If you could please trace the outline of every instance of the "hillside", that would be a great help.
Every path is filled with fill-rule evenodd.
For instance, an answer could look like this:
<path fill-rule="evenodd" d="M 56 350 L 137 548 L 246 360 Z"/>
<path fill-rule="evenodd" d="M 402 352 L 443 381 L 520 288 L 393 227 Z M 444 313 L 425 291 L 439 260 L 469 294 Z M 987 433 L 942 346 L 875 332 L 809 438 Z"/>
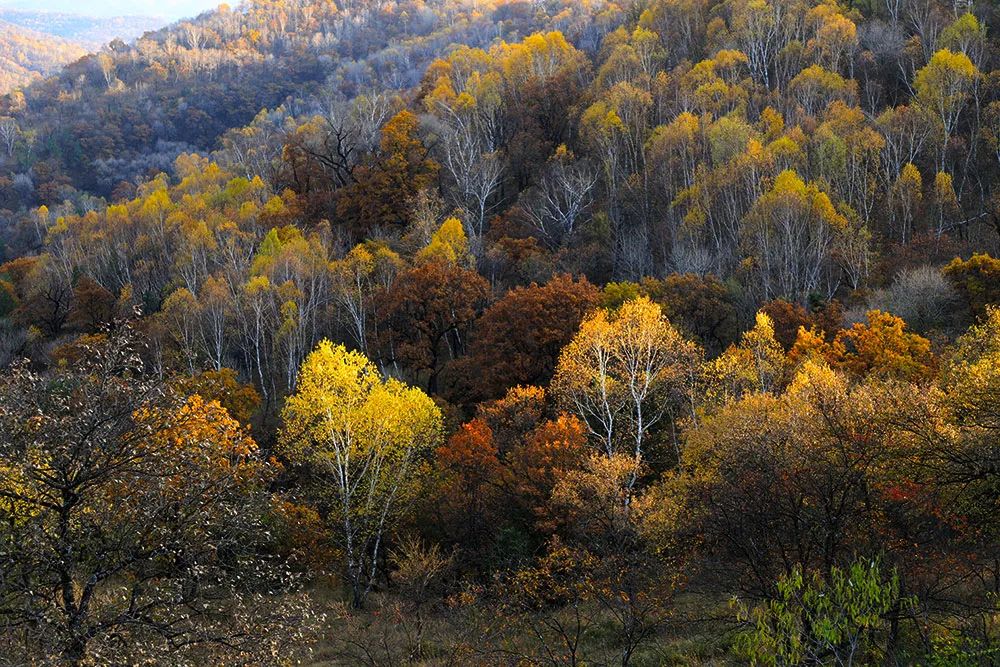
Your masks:
<path fill-rule="evenodd" d="M 329 97 L 356 95 L 360 90 L 405 89 L 417 84 L 425 64 L 451 43 L 487 44 L 499 34 L 521 35 L 537 27 L 564 26 L 573 31 L 601 31 L 601 26 L 587 26 L 575 3 L 553 3 L 552 14 L 529 12 L 527 4 L 512 3 L 494 11 L 481 12 L 475 3 L 453 0 L 418 1 L 387 4 L 379 9 L 374 2 L 345 3 L 343 10 L 322 0 L 277 3 L 258 1 L 213 13 L 147 35 L 132 45 L 117 45 L 108 53 L 83 59 L 54 78 L 26 89 L 23 98 L 2 102 L 3 111 L 50 139 L 31 155 L 31 161 L 46 162 L 45 174 L 53 185 L 38 183 L 41 192 L 56 192 L 64 179 L 83 191 L 106 196 L 119 184 L 167 168 L 181 152 L 213 150 L 223 131 L 249 123 L 260 110 L 295 100 L 298 105 L 322 106 Z M 43 195 L 35 202 L 52 204 L 60 200 Z"/>
<path fill-rule="evenodd" d="M 1000 42 L 997 2 L 766 0 L 246 0 L 113 44 L 0 98 L 0 655 L 38 664 L 328 665 L 990 665 L 1000 653 Z"/>
<path fill-rule="evenodd" d="M 0 91 L 6 92 L 20 87 L 57 71 L 67 64 L 85 55 L 86 51 L 80 44 L 37 32 L 0 20 Z"/>
<path fill-rule="evenodd" d="M 98 17 L 67 13 L 33 11 L 25 9 L 17 9 L 4 6 L 0 8 L 0 21 L 41 34 L 50 35 L 80 45 L 89 51 L 96 51 L 115 39 L 119 39 L 129 42 L 147 32 L 161 27 L 167 22 L 163 19 L 143 16 L 108 16 Z M 67 64 L 68 60 L 60 64 Z"/>

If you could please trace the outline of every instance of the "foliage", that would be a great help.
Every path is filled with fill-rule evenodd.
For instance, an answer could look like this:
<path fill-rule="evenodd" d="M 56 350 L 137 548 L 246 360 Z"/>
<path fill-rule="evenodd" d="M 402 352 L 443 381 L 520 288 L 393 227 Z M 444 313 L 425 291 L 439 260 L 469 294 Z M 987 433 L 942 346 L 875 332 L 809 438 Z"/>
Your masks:
<path fill-rule="evenodd" d="M 761 624 L 757 648 L 777 661 L 933 662 L 996 644 L 998 511 L 997 233 L 1000 229 L 1000 112 L 995 3 L 749 0 L 523 1 L 401 0 L 392 3 L 252 0 L 107 46 L 0 99 L 0 383 L 2 391 L 5 554 L 21 559 L 1 576 L 0 619 L 0 654 L 37 662 L 275 663 L 309 659 L 286 641 L 308 644 L 315 609 L 332 597 L 323 662 L 483 664 L 725 663 L 735 661 L 719 608 L 734 594 L 753 599 Z M 67 478 L 98 469 L 84 488 L 68 487 L 49 471 L 56 463 Z M 124 345 L 122 370 L 98 368 Z M 94 448 L 123 456 L 104 471 Z M 60 535 L 57 509 L 73 515 Z M 901 603 L 871 615 L 889 596 Z"/>
<path fill-rule="evenodd" d="M 353 605 L 360 608 L 375 582 L 381 551 L 401 508 L 405 508 L 409 494 L 413 492 L 422 457 L 433 448 L 441 430 L 441 412 L 423 392 L 392 379 L 383 380 L 374 365 L 361 354 L 323 340 L 303 363 L 296 392 L 287 401 L 282 413 L 281 447 L 292 463 L 311 466 L 325 480 L 321 501 L 328 524 L 336 527 L 337 543 L 344 555 L 343 572 L 351 589 Z"/>
<path fill-rule="evenodd" d="M 563 349 L 553 380 L 553 386 L 563 405 L 575 411 L 588 426 L 598 448 L 609 456 L 621 453 L 633 458 L 636 469 L 649 453 L 653 430 L 663 418 L 677 419 L 686 411 L 691 380 L 690 370 L 699 354 L 698 347 L 683 339 L 662 314 L 661 308 L 643 296 L 623 304 L 614 314 L 601 309 L 582 322 L 576 337 Z"/>
<path fill-rule="evenodd" d="M 778 599 L 752 609 L 741 606 L 738 616 L 751 627 L 740 637 L 739 648 L 755 665 L 840 664 L 846 665 L 863 664 L 879 659 L 881 636 L 888 631 L 887 614 L 898 612 L 908 601 L 901 598 L 899 579 L 895 571 L 887 578 L 879 562 L 854 562 L 848 569 L 832 568 L 827 579 L 816 573 L 805 574 L 798 568 L 777 582 Z"/>
<path fill-rule="evenodd" d="M 1000 302 L 1000 294 L 998 286 L 1000 277 L 1000 260 L 995 259 L 986 254 L 975 254 L 968 260 L 963 261 L 957 257 L 943 269 L 944 275 L 960 294 L 965 301 L 973 317 L 981 317 L 989 305 Z"/>
<path fill-rule="evenodd" d="M 76 665 L 97 661 L 185 660 L 183 656 L 204 643 L 206 651 L 220 650 L 220 660 L 267 654 L 283 642 L 308 630 L 309 618 L 296 619 L 302 629 L 293 631 L 285 615 L 302 613 L 292 599 L 275 602 L 272 596 L 285 594 L 291 581 L 282 563 L 259 553 L 266 539 L 260 521 L 264 487 L 274 470 L 258 456 L 257 445 L 219 403 L 175 396 L 145 372 L 134 332 L 127 325 L 90 347 L 76 364 L 43 375 L 20 365 L 4 373 L 0 386 L 3 396 L 0 418 L 4 426 L 0 466 L 0 492 L 4 528 L 1 534 L 4 576 L 0 589 L 4 635 L 20 627 L 22 654 Z"/>

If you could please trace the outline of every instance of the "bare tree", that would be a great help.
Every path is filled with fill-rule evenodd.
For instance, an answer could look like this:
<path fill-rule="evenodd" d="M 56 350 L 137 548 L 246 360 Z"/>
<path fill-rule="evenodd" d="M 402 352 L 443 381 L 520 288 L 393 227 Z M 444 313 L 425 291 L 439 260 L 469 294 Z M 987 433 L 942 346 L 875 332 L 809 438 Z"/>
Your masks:
<path fill-rule="evenodd" d="M 444 165 L 454 185 L 453 195 L 456 203 L 466 211 L 470 236 L 475 239 L 482 238 L 488 216 L 497 206 L 494 195 L 503 179 L 504 164 L 498 151 L 487 151 L 481 134 L 468 123 L 458 122 L 443 141 Z"/>
<path fill-rule="evenodd" d="M 0 119 L 0 140 L 6 152 L 8 158 L 12 157 L 17 140 L 20 138 L 21 132 L 16 120 L 10 116 L 5 116 Z"/>
<path fill-rule="evenodd" d="M 200 398 L 182 399 L 147 374 L 139 340 L 129 324 L 118 323 L 97 346 L 80 348 L 79 362 L 41 375 L 20 364 L 0 377 L 0 601 L 0 641 L 28 661 L 77 665 L 96 663 L 135 664 L 175 658 L 201 644 L 221 662 L 233 654 L 257 651 L 288 627 L 279 617 L 288 609 L 272 596 L 284 591 L 289 574 L 278 561 L 259 555 L 267 469 L 245 431 L 217 404 L 205 404 Z"/>
<path fill-rule="evenodd" d="M 593 201 L 593 192 L 598 180 L 598 172 L 585 160 L 574 160 L 571 152 L 559 151 L 549 162 L 537 186 L 526 192 L 522 200 L 522 206 L 530 222 L 543 236 L 547 242 L 557 245 L 565 238 L 573 234 L 586 211 Z"/>

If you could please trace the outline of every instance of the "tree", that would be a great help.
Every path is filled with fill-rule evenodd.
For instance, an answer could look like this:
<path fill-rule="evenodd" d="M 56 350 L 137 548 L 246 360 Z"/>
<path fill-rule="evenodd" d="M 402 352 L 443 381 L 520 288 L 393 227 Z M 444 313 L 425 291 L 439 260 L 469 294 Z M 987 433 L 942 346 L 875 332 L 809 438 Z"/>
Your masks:
<path fill-rule="evenodd" d="M 817 572 L 805 573 L 798 567 L 778 581 L 778 598 L 752 608 L 740 604 L 738 616 L 749 628 L 738 638 L 738 649 L 755 665 L 775 665 L 824 664 L 831 660 L 840 665 L 868 664 L 890 656 L 884 645 L 884 636 L 889 634 L 888 615 L 904 604 L 912 601 L 901 598 L 899 576 L 894 572 L 888 576 L 884 574 L 878 560 L 869 562 L 857 561 L 845 569 L 834 567 L 827 578 Z"/>
<path fill-rule="evenodd" d="M 471 395 L 485 399 L 501 397 L 509 388 L 519 385 L 545 385 L 552 378 L 561 349 L 572 339 L 583 319 L 596 304 L 597 290 L 584 278 L 574 280 L 570 275 L 559 275 L 543 285 L 534 284 L 513 289 L 484 311 L 473 328 L 469 354 L 463 365 L 474 374 L 469 389 Z"/>
<path fill-rule="evenodd" d="M 759 198 L 748 215 L 746 237 L 754 253 L 753 259 L 755 271 L 759 276 L 761 292 L 766 299 L 781 297 L 804 301 L 809 294 L 820 289 L 836 236 L 847 228 L 847 221 L 834 207 L 828 196 L 812 183 L 807 185 L 795 172 L 787 170 L 777 176 L 771 189 Z"/>
<path fill-rule="evenodd" d="M 351 605 L 360 608 L 377 580 L 384 544 L 415 486 L 420 460 L 436 446 L 442 432 L 441 412 L 427 395 L 394 379 L 384 380 L 374 365 L 365 356 L 323 340 L 302 364 L 296 392 L 288 398 L 282 413 L 283 424 L 279 438 L 281 451 L 296 465 L 306 465 L 325 481 L 318 493 L 329 524 L 336 526 L 337 544 L 344 554 L 343 574 L 351 590 Z"/>
<path fill-rule="evenodd" d="M 230 345 L 228 324 L 232 314 L 232 297 L 229 287 L 222 278 L 215 276 L 208 276 L 201 285 L 198 299 L 201 324 L 200 329 L 200 344 L 215 371 L 221 371 L 224 367 Z"/>
<path fill-rule="evenodd" d="M 30 270 L 21 288 L 25 291 L 14 317 L 26 325 L 39 327 L 45 334 L 53 337 L 58 335 L 63 329 L 69 316 L 72 299 L 72 290 L 69 281 L 53 257 L 46 254 L 31 263 Z"/>
<path fill-rule="evenodd" d="M 749 393 L 775 393 L 785 386 L 788 360 L 779 341 L 775 336 L 775 322 L 769 314 L 762 310 L 756 314 L 754 327 L 743 334 L 739 343 L 731 345 L 719 356 L 706 364 L 702 373 L 708 400 L 725 403 Z"/>
<path fill-rule="evenodd" d="M 806 117 L 814 116 L 820 111 L 826 108 L 833 100 L 849 101 L 856 97 L 856 87 L 835 72 L 828 71 L 819 65 L 813 65 L 804 69 L 792 79 L 789 85 L 789 92 L 799 105 L 802 115 Z"/>
<path fill-rule="evenodd" d="M 112 323 L 118 313 L 116 311 L 117 301 L 113 294 L 91 279 L 85 276 L 79 279 L 73 289 L 73 304 L 68 315 L 67 324 L 82 332 L 95 333 Z"/>
<path fill-rule="evenodd" d="M 546 553 L 528 567 L 521 568 L 505 583 L 503 605 L 499 611 L 504 620 L 503 627 L 514 631 L 514 637 L 532 636 L 538 652 L 527 646 L 519 658 L 536 663 L 546 662 L 573 667 L 586 664 L 585 639 L 596 620 L 588 605 L 598 584 L 592 580 L 592 571 L 597 561 L 590 555 L 568 547 L 554 539 L 547 546 Z"/>
<path fill-rule="evenodd" d="M 960 225 L 961 209 L 957 194 L 954 187 L 952 175 L 940 170 L 935 176 L 933 184 L 931 201 L 935 235 L 940 238 L 948 231 Z"/>
<path fill-rule="evenodd" d="M 876 376 L 897 378 L 915 381 L 929 378 L 935 366 L 935 361 L 930 349 L 930 341 L 916 334 L 905 331 L 906 325 L 903 320 L 890 314 L 871 310 L 867 315 L 867 324 L 858 323 L 839 333 L 834 342 L 835 346 L 842 345 L 844 349 L 843 362 L 846 369 L 857 377 Z"/>
<path fill-rule="evenodd" d="M 652 99 L 649 93 L 628 82 L 621 82 L 602 94 L 601 98 L 585 110 L 580 120 L 581 132 L 588 145 L 600 156 L 603 163 L 608 202 L 608 214 L 615 224 L 621 223 L 621 198 L 628 179 L 644 170 L 644 149 L 650 109 L 652 105 Z M 618 238 L 619 244 L 626 239 Z"/>
<path fill-rule="evenodd" d="M 954 353 L 945 365 L 942 385 L 946 392 L 943 402 L 958 429 L 945 432 L 948 436 L 937 438 L 931 460 L 938 481 L 955 503 L 954 511 L 967 518 L 972 538 L 985 546 L 991 544 L 1000 536 L 989 516 L 1000 501 L 996 464 L 1000 453 L 997 436 L 1000 431 L 1000 336 L 1000 308 L 990 306 L 981 320 L 956 341 Z"/>
<path fill-rule="evenodd" d="M 644 280 L 641 285 L 651 298 L 662 306 L 665 314 L 675 326 L 705 347 L 707 352 L 718 352 L 735 340 L 738 334 L 737 317 L 730 288 L 714 275 L 672 274 L 660 281 Z"/>
<path fill-rule="evenodd" d="M 21 131 L 16 120 L 9 116 L 0 117 L 0 143 L 4 148 L 8 159 L 12 158 L 16 144 L 21 135 Z"/>
<path fill-rule="evenodd" d="M 479 127 L 474 118 L 468 118 L 468 109 L 475 111 L 481 102 L 488 104 L 485 100 L 477 101 L 466 92 L 457 100 L 456 108 L 450 108 L 439 102 L 438 107 L 447 109 L 446 120 L 451 126 L 441 142 L 443 153 L 443 163 L 453 183 L 455 202 L 464 210 L 469 221 L 470 235 L 477 240 L 483 238 L 490 213 L 496 208 L 495 195 L 504 179 L 504 164 L 501 154 L 496 147 L 491 148 L 492 138 L 488 134 L 488 128 Z M 489 118 L 493 118 L 493 109 L 487 108 L 484 114 Z"/>
<path fill-rule="evenodd" d="M 181 287 L 171 293 L 163 303 L 162 309 L 157 315 L 157 319 L 162 321 L 165 334 L 168 338 L 181 362 L 173 365 L 185 367 L 190 374 L 194 374 L 198 368 L 198 317 L 199 305 L 196 297 L 187 288 Z"/>
<path fill-rule="evenodd" d="M 469 243 L 461 222 L 456 218 L 452 217 L 446 219 L 432 235 L 429 243 L 417 253 L 415 259 L 419 262 L 439 262 L 445 264 L 456 265 L 471 269 L 475 269 L 475 259 L 469 251 Z"/>
<path fill-rule="evenodd" d="M 549 160 L 535 188 L 527 191 L 522 195 L 522 206 L 533 226 L 550 246 L 556 247 L 566 239 L 572 237 L 593 199 L 592 193 L 598 181 L 598 173 L 585 161 L 575 159 L 572 153 L 563 144 Z"/>
<path fill-rule="evenodd" d="M 568 475 L 583 468 L 587 459 L 587 426 L 575 415 L 563 413 L 554 418 L 541 423 L 525 437 L 523 443 L 513 449 L 508 455 L 517 502 L 526 506 L 534 516 L 537 530 L 549 533 L 563 520 L 559 515 L 559 508 L 552 505 L 550 501 L 553 492 Z"/>
<path fill-rule="evenodd" d="M 990 305 L 1000 303 L 1000 259 L 996 259 L 985 253 L 976 253 L 966 261 L 955 257 L 943 270 L 944 275 L 965 301 L 972 317 L 981 317 Z"/>
<path fill-rule="evenodd" d="M 941 147 L 938 165 L 940 171 L 944 171 L 946 157 L 949 142 L 955 130 L 971 89 L 979 73 L 976 67 L 966 54 L 953 52 L 946 48 L 934 53 L 927 65 L 917 72 L 913 85 L 918 102 L 933 113 L 939 123 L 939 129 L 941 133 Z"/>
<path fill-rule="evenodd" d="M 908 161 L 892 186 L 892 195 L 896 203 L 892 218 L 898 228 L 894 230 L 902 244 L 907 244 L 914 232 L 922 196 L 922 178 L 918 169 Z"/>
<path fill-rule="evenodd" d="M 553 513 L 562 520 L 562 531 L 568 544 L 575 546 L 580 561 L 589 562 L 590 596 L 613 621 L 619 653 L 618 663 L 624 667 L 629 665 L 641 645 L 651 640 L 672 614 L 671 602 L 679 575 L 666 550 L 656 555 L 644 535 L 644 520 L 648 505 L 639 495 L 635 486 L 636 468 L 635 460 L 629 453 L 617 453 L 611 456 L 593 452 L 575 469 L 566 472 L 552 490 Z"/>
<path fill-rule="evenodd" d="M 936 367 L 929 340 L 906 330 L 906 323 L 900 318 L 888 313 L 872 310 L 867 313 L 867 323 L 856 323 L 849 328 L 839 331 L 831 342 L 827 343 L 822 335 L 802 327 L 791 354 L 792 358 L 803 358 L 815 353 L 831 364 L 846 371 L 859 380 L 868 377 L 893 378 L 913 382 L 927 381 L 931 378 Z"/>
<path fill-rule="evenodd" d="M 492 429 L 485 419 L 478 417 L 464 424 L 435 451 L 435 466 L 439 481 L 434 498 L 434 513 L 438 518 L 439 528 L 446 540 L 460 546 L 463 553 L 462 563 L 482 574 L 488 572 L 495 559 L 509 557 L 496 546 L 502 539 L 502 529 L 510 524 L 510 498 L 506 491 L 511 481 L 510 472 L 504 462 Z"/>
<path fill-rule="evenodd" d="M 229 415 L 243 425 L 248 425 L 260 407 L 261 397 L 251 384 L 240 383 L 235 370 L 228 368 L 223 369 L 204 371 L 194 376 L 178 378 L 175 382 L 177 389 L 184 395 L 198 395 L 207 403 L 217 402 L 226 410 Z"/>
<path fill-rule="evenodd" d="M 955 330 L 960 323 L 966 321 L 960 310 L 962 305 L 959 293 L 948 281 L 938 268 L 926 265 L 899 272 L 889 287 L 875 292 L 869 302 L 872 308 L 897 315 L 905 321 L 908 327 L 925 336 L 929 332 Z"/>
<path fill-rule="evenodd" d="M 361 244 L 353 248 L 344 258 L 331 263 L 332 285 L 332 297 L 347 325 L 348 334 L 361 352 L 367 354 L 373 321 L 378 322 L 375 316 L 375 297 L 379 288 L 388 288 L 404 261 L 394 252 L 381 245 L 371 247 Z"/>
<path fill-rule="evenodd" d="M 446 362 L 457 358 L 464 352 L 470 327 L 481 311 L 489 292 L 488 284 L 480 275 L 455 264 L 431 261 L 419 265 L 402 273 L 378 297 L 380 344 L 380 363 L 406 371 L 432 394 L 438 391 L 440 374 Z"/>
<path fill-rule="evenodd" d="M 897 534 L 886 512 L 911 511 L 885 491 L 905 477 L 903 424 L 918 411 L 920 391 L 910 384 L 852 384 L 847 377 L 819 361 L 805 361 L 786 391 L 781 394 L 749 394 L 705 416 L 696 429 L 686 430 L 679 475 L 665 479 L 666 496 L 681 504 L 670 535 L 680 541 L 698 540 L 706 550 L 705 556 L 720 563 L 719 575 L 752 597 L 776 598 L 775 582 L 781 574 L 790 575 L 797 564 L 829 576 L 832 566 L 842 567 L 858 555 L 875 556 L 891 545 L 905 545 L 906 533 Z"/>
<path fill-rule="evenodd" d="M 771 87 L 772 72 L 777 62 L 776 54 L 783 48 L 782 20 L 785 7 L 780 1 L 771 4 L 763 0 L 743 0 L 734 7 L 732 22 L 733 33 L 741 51 L 747 55 L 751 75 L 758 83 Z"/>
<path fill-rule="evenodd" d="M 418 135 L 418 119 L 412 112 L 404 110 L 392 117 L 382 129 L 378 151 L 373 158 L 352 171 L 353 182 L 336 192 L 336 211 L 339 218 L 348 224 L 352 230 L 363 232 L 372 228 L 400 226 L 404 224 L 403 209 L 399 204 L 412 200 L 418 192 L 429 187 L 436 181 L 440 166 L 429 157 L 429 151 Z"/>
<path fill-rule="evenodd" d="M 601 309 L 582 322 L 578 333 L 560 355 L 552 385 L 562 405 L 575 412 L 587 424 L 601 451 L 607 455 L 622 454 L 632 459 L 635 465 L 631 485 L 637 481 L 638 470 L 649 453 L 651 433 L 665 415 L 675 419 L 690 408 L 689 390 L 699 356 L 698 347 L 684 339 L 663 316 L 661 308 L 643 296 L 623 304 L 614 314 Z"/>
<path fill-rule="evenodd" d="M 268 650 L 264 629 L 271 623 L 276 641 L 281 633 L 285 605 L 269 597 L 289 584 L 285 569 L 259 552 L 265 531 L 261 521 L 268 501 L 264 488 L 274 471 L 258 457 L 256 444 L 219 404 L 175 395 L 151 376 L 140 358 L 142 347 L 131 326 L 122 324 L 105 336 L 91 339 L 77 362 L 40 375 L 19 364 L 0 378 L 0 421 L 5 435 L 0 441 L 0 558 L 4 575 L 0 580 L 0 613 L 5 641 L 16 641 L 22 656 L 74 666 L 102 662 L 182 661 L 185 649 L 215 643 L 232 656 Z"/>

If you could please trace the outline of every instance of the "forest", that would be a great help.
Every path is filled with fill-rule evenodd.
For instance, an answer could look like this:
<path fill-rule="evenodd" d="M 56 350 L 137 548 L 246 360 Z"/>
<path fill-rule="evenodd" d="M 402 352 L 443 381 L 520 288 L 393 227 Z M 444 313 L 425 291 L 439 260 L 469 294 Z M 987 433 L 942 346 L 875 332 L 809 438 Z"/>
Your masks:
<path fill-rule="evenodd" d="M 1000 5 L 966 0 L 245 0 L 101 49 L 0 98 L 0 665 L 525 665 L 1000 666 L 1000 38 Z"/>

